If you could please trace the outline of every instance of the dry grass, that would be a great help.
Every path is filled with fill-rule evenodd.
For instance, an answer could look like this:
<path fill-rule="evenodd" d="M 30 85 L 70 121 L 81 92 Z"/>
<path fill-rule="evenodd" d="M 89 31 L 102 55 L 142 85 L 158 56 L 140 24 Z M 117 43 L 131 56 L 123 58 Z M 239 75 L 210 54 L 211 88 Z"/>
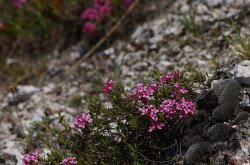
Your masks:
<path fill-rule="evenodd" d="M 250 40 L 246 37 L 241 34 L 240 28 L 235 25 L 234 24 L 234 28 L 236 32 L 236 34 L 235 35 L 227 36 L 226 37 L 227 42 L 228 40 L 229 45 L 232 50 L 234 54 L 242 58 L 243 59 L 250 59 Z"/>

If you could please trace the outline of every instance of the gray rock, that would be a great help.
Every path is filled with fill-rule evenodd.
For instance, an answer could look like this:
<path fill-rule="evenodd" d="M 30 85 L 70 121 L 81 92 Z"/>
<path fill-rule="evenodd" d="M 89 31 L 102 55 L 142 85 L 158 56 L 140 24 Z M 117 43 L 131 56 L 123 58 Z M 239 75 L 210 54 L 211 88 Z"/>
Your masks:
<path fill-rule="evenodd" d="M 70 56 L 69 63 L 72 64 L 77 60 L 79 59 L 81 55 L 80 52 L 74 51 L 75 52 L 71 52 L 69 56 Z"/>
<path fill-rule="evenodd" d="M 163 150 L 162 153 L 164 157 L 165 160 L 170 160 L 171 159 L 177 154 L 178 148 L 177 144 L 173 144 L 173 145 Z"/>
<path fill-rule="evenodd" d="M 219 5 L 223 3 L 223 0 L 206 0 L 207 4 L 212 7 L 218 6 Z"/>
<path fill-rule="evenodd" d="M 144 30 L 145 29 L 141 26 L 138 26 L 134 33 L 132 34 L 131 39 L 133 40 L 140 37 L 142 34 Z"/>
<path fill-rule="evenodd" d="M 246 88 L 242 91 L 244 92 L 242 100 L 240 103 L 240 108 L 245 111 L 250 112 L 250 89 L 248 88 Z"/>
<path fill-rule="evenodd" d="M 245 112 L 240 112 L 237 116 L 233 121 L 234 124 L 238 124 L 239 122 L 248 120 L 249 116 L 250 116 L 249 113 Z"/>
<path fill-rule="evenodd" d="M 133 69 L 140 71 L 144 70 L 148 67 L 148 63 L 146 62 L 139 62 L 132 66 L 132 70 Z"/>
<path fill-rule="evenodd" d="M 229 81 L 225 84 L 225 85 L 224 89 L 220 95 L 218 101 L 218 102 L 220 105 L 225 104 L 230 102 L 231 105 L 237 106 L 239 102 L 239 99 L 238 98 L 240 93 L 239 92 L 241 88 L 240 84 L 236 81 L 235 80 L 231 80 Z"/>
<path fill-rule="evenodd" d="M 243 85 L 248 86 L 250 86 L 250 60 L 246 60 L 238 64 L 236 64 L 234 68 L 229 71 L 229 75 L 239 82 Z"/>
<path fill-rule="evenodd" d="M 17 163 L 17 159 L 16 155 L 12 155 L 4 153 L 0 153 L 0 164 L 5 165 L 13 165 Z"/>
<path fill-rule="evenodd" d="M 185 4 L 181 6 L 180 9 L 180 13 L 185 14 L 187 14 L 189 12 L 190 8 L 190 6 L 186 4 Z"/>
<path fill-rule="evenodd" d="M 219 97 L 218 102 L 219 106 L 215 108 L 212 114 L 212 118 L 215 120 L 220 122 L 227 121 L 234 118 L 234 113 L 238 105 L 240 100 L 238 99 L 239 95 L 239 92 L 241 88 L 241 85 L 236 81 L 232 79 L 227 79 L 219 81 L 217 84 L 215 84 L 211 90 L 212 90 L 215 95 Z"/>
<path fill-rule="evenodd" d="M 149 50 L 154 50 L 154 51 L 158 50 L 158 45 L 156 44 L 152 44 L 149 46 Z"/>
<path fill-rule="evenodd" d="M 211 89 L 214 93 L 215 94 L 219 97 L 226 87 L 231 86 L 229 87 L 235 86 L 235 88 L 239 88 L 240 86 L 238 82 L 237 84 L 237 81 L 230 79 L 226 79 L 222 80 L 217 81 L 217 83 L 213 85 L 213 88 Z"/>
<path fill-rule="evenodd" d="M 210 141 L 212 142 L 216 142 L 220 141 L 224 142 L 229 139 L 229 126 L 225 124 L 221 123 L 219 123 L 213 126 L 208 130 L 207 135 Z"/>
<path fill-rule="evenodd" d="M 227 147 L 225 143 L 221 142 L 216 142 L 211 145 L 212 151 L 214 153 L 215 153 L 219 151 L 225 150 Z"/>
<path fill-rule="evenodd" d="M 112 47 L 103 51 L 105 55 L 111 55 L 115 53 L 115 49 Z"/>
<path fill-rule="evenodd" d="M 189 147 L 198 142 L 202 141 L 203 140 L 201 136 L 202 135 L 185 135 L 182 139 L 182 146 L 185 147 Z"/>
<path fill-rule="evenodd" d="M 8 99 L 10 103 L 21 102 L 23 102 L 29 99 L 32 95 L 41 91 L 43 89 L 30 85 L 20 85 L 18 86 L 17 87 L 17 91 L 18 92 L 14 93 L 14 96 L 15 100 L 14 100 L 12 95 L 10 92 L 8 95 Z"/>
<path fill-rule="evenodd" d="M 241 147 L 241 145 L 238 139 L 237 133 L 233 133 L 230 138 L 228 142 L 228 144 L 229 148 L 235 151 Z"/>
<path fill-rule="evenodd" d="M 188 165 L 197 164 L 205 161 L 205 159 L 211 155 L 212 151 L 211 147 L 209 142 L 205 141 L 203 142 L 199 142 L 195 144 L 192 145 L 187 151 L 184 156 L 184 164 Z"/>
<path fill-rule="evenodd" d="M 158 69 L 162 71 L 165 71 L 169 69 L 169 68 L 173 68 L 174 66 L 172 62 L 166 61 L 161 61 L 157 66 Z"/>
<path fill-rule="evenodd" d="M 218 122 L 222 122 L 227 121 L 231 119 L 234 119 L 235 115 L 234 114 L 235 109 L 236 111 L 236 107 L 230 105 L 230 101 L 229 104 L 224 104 L 219 106 L 215 108 L 212 114 L 212 119 L 216 120 Z"/>
<path fill-rule="evenodd" d="M 210 90 L 208 91 L 206 91 L 206 90 L 202 92 L 198 97 L 197 101 L 197 105 L 198 109 L 212 110 L 216 107 L 218 106 L 218 96 L 214 94 L 214 92 Z"/>

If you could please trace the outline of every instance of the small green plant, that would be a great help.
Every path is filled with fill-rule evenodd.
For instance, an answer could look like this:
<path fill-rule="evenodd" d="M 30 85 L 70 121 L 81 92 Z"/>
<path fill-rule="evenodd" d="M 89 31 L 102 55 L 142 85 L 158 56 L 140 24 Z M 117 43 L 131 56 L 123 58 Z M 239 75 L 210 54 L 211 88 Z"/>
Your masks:
<path fill-rule="evenodd" d="M 25 76 L 26 72 L 26 71 L 23 67 L 18 65 L 14 65 L 11 69 L 10 67 L 9 73 L 10 71 L 10 75 L 12 79 L 12 80 L 16 81 L 20 78 L 24 76 Z"/>
<path fill-rule="evenodd" d="M 102 91 L 108 98 L 104 100 L 109 100 L 111 107 L 105 107 L 101 100 L 89 97 L 84 97 L 89 106 L 89 112 L 85 112 L 75 117 L 73 123 L 67 122 L 62 114 L 59 114 L 59 122 L 60 126 L 52 127 L 46 122 L 42 126 L 44 132 L 50 132 L 51 137 L 43 137 L 41 140 L 46 148 L 50 151 L 45 157 L 41 156 L 38 149 L 34 149 L 25 156 L 22 160 L 28 164 L 37 163 L 42 164 L 59 165 L 57 164 L 67 165 L 68 162 L 72 162 L 72 165 L 79 164 L 79 165 L 90 164 L 154 164 L 167 162 L 162 156 L 164 148 L 171 146 L 181 135 L 180 127 L 186 119 L 195 115 L 196 106 L 194 101 L 195 95 L 192 91 L 192 81 L 197 79 L 190 79 L 178 72 L 170 74 L 163 74 L 158 71 L 151 71 L 153 79 L 149 84 L 140 83 L 131 90 L 126 91 L 121 83 L 111 80 L 105 84 Z M 175 129 L 169 129 L 172 127 L 178 127 Z"/>
<path fill-rule="evenodd" d="M 234 54 L 242 58 L 243 59 L 250 59 L 250 40 L 242 35 L 240 29 L 241 28 L 234 23 L 233 22 L 233 26 L 236 33 L 235 35 L 225 36 L 226 40 L 229 44 Z"/>
<path fill-rule="evenodd" d="M 191 32 L 196 37 L 200 37 L 202 34 L 203 30 L 202 25 L 195 20 L 195 9 L 193 8 L 192 1 L 189 1 L 188 4 L 190 8 L 188 14 L 189 15 L 184 15 L 182 20 L 181 21 L 187 31 Z"/>
<path fill-rule="evenodd" d="M 206 79 L 206 75 L 203 73 L 199 71 L 194 67 L 192 63 L 188 63 L 185 67 L 186 71 L 190 74 L 189 79 L 192 81 L 190 82 L 200 83 L 205 81 Z"/>
<path fill-rule="evenodd" d="M 76 95 L 72 97 L 71 97 L 69 102 L 68 103 L 69 107 L 77 107 L 81 105 L 81 102 L 83 98 L 84 97 L 80 95 Z"/>

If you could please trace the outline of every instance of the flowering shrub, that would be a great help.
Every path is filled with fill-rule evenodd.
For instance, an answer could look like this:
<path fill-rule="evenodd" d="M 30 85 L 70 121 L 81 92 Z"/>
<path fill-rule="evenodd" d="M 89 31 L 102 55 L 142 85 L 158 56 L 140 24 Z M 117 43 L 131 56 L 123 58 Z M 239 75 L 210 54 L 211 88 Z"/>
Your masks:
<path fill-rule="evenodd" d="M 22 8 L 27 2 L 27 0 L 15 0 L 15 6 L 18 8 Z"/>
<path fill-rule="evenodd" d="M 3 11 L 0 16 L 0 55 L 4 56 L 6 54 L 13 55 L 29 55 L 32 57 L 50 52 L 54 49 L 54 43 L 57 43 L 56 47 L 61 50 L 82 40 L 86 41 L 85 50 L 87 50 L 108 32 L 132 4 L 133 4 L 134 0 L 87 0 L 83 1 L 61 0 L 57 0 L 43 1 L 39 0 L 35 1 L 31 0 L 10 0 L 8 4 L 4 1 L 0 1 L 0 6 L 4 6 Z M 124 28 L 121 26 L 117 30 L 116 36 L 124 36 L 124 34 L 128 34 L 134 25 L 134 20 L 138 21 L 142 21 L 141 9 L 147 8 L 147 5 L 137 5 L 138 9 L 134 10 L 132 14 L 128 20 L 130 24 L 130 28 Z M 147 0 L 139 2 L 140 4 L 151 3 L 152 1 Z M 11 51 L 12 47 L 17 48 Z M 110 43 L 108 38 L 107 43 Z"/>
<path fill-rule="evenodd" d="M 98 24 L 99 26 L 103 25 L 103 22 L 107 21 L 109 16 L 111 15 L 113 10 L 114 10 L 113 5 L 114 4 L 122 4 L 125 8 L 126 9 L 130 7 L 133 4 L 134 0 L 122 0 L 122 3 L 116 0 L 93 0 L 91 7 L 86 8 L 82 13 L 80 17 L 81 19 L 85 21 L 85 23 L 83 26 L 83 31 L 87 33 L 90 33 L 95 31 Z M 112 16 L 115 17 L 115 15 Z"/>
<path fill-rule="evenodd" d="M 106 84 L 105 84 L 103 89 L 102 92 L 107 93 L 113 92 L 111 91 L 113 90 L 115 81 L 113 80 L 108 80 L 110 81 Z"/>
<path fill-rule="evenodd" d="M 133 89 L 132 93 L 139 98 L 139 105 L 141 114 L 147 116 L 151 119 L 151 125 L 149 131 L 151 132 L 157 129 L 162 129 L 169 121 L 176 120 L 188 117 L 194 114 L 196 108 L 194 103 L 190 100 L 185 99 L 185 94 L 189 93 L 186 88 L 180 85 L 179 81 L 180 77 L 178 72 L 172 74 L 168 74 L 160 76 L 160 82 L 155 82 L 147 86 L 141 83 L 137 85 L 137 87 Z M 159 100 L 159 96 L 163 96 L 164 94 L 170 97 L 166 99 L 160 98 Z"/>
<path fill-rule="evenodd" d="M 193 99 L 195 96 L 192 90 L 192 86 L 193 82 L 183 76 L 181 73 L 177 72 L 170 74 L 162 74 L 157 71 L 153 72 L 154 79 L 150 84 L 140 83 L 130 90 L 126 91 L 121 83 L 110 80 L 104 86 L 102 91 L 109 99 L 111 106 L 105 107 L 100 100 L 92 98 L 85 98 L 89 105 L 89 113 L 85 112 L 75 118 L 73 123 L 69 123 L 65 121 L 63 116 L 59 114 L 59 122 L 64 128 L 49 128 L 48 131 L 54 130 L 51 135 L 52 139 L 45 139 L 44 142 L 50 147 L 51 153 L 48 154 L 46 159 L 41 160 L 41 163 L 45 162 L 48 164 L 93 164 L 146 164 L 149 160 L 154 162 L 163 161 L 162 155 L 163 149 L 172 145 L 181 135 L 180 126 L 185 124 L 185 119 L 191 117 L 195 114 L 196 107 Z M 54 144 L 48 145 L 48 141 Z"/>
<path fill-rule="evenodd" d="M 74 124 L 76 128 L 80 129 L 84 129 L 88 123 L 89 124 L 92 123 L 93 119 L 91 117 L 88 113 L 83 113 L 83 114 L 76 117 L 74 121 Z"/>
<path fill-rule="evenodd" d="M 23 161 L 24 165 L 37 165 L 39 162 L 39 151 L 37 150 L 33 151 L 35 152 L 30 152 L 26 155 L 24 156 Z"/>
<path fill-rule="evenodd" d="M 76 165 L 77 163 L 77 161 L 75 157 L 66 157 L 68 158 L 63 159 L 61 163 L 59 164 L 62 165 Z"/>

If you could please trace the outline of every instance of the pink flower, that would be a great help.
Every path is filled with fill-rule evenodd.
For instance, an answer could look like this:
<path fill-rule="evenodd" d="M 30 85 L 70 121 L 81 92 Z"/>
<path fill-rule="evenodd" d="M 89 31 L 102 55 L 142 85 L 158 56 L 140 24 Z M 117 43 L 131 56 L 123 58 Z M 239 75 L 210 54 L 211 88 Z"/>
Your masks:
<path fill-rule="evenodd" d="M 0 22 L 0 29 L 1 31 L 4 27 L 4 23 L 1 21 Z"/>
<path fill-rule="evenodd" d="M 100 16 L 104 17 L 110 14 L 112 10 L 112 8 L 111 4 L 107 4 L 103 6 L 99 6 L 98 9 Z"/>
<path fill-rule="evenodd" d="M 158 89 L 160 86 L 160 84 L 155 82 L 156 83 L 153 83 L 148 86 L 148 90 L 151 90 L 155 92 L 157 89 L 158 91 Z"/>
<path fill-rule="evenodd" d="M 180 110 L 179 116 L 180 118 L 184 118 L 194 114 L 195 110 L 196 110 L 196 106 L 195 105 L 192 101 L 188 100 L 187 100 L 184 98 L 183 98 L 178 102 L 176 104 L 176 108 L 179 112 Z"/>
<path fill-rule="evenodd" d="M 80 17 L 81 19 L 91 21 L 95 21 L 99 19 L 99 15 L 97 10 L 94 8 L 87 8 L 87 9 L 83 11 Z"/>
<path fill-rule="evenodd" d="M 165 123 L 161 122 L 162 123 L 153 122 L 151 126 L 149 128 L 149 132 L 152 132 L 157 129 L 162 129 L 165 125 Z"/>
<path fill-rule="evenodd" d="M 104 86 L 103 90 L 101 91 L 105 93 L 109 93 L 113 90 L 115 81 L 113 80 L 109 80 Z"/>
<path fill-rule="evenodd" d="M 62 165 L 76 165 L 77 163 L 77 159 L 74 157 L 68 157 L 64 159 L 63 159 L 61 163 L 59 164 Z"/>
<path fill-rule="evenodd" d="M 84 32 L 89 33 L 90 33 L 96 30 L 96 25 L 94 23 L 90 22 L 87 22 L 85 23 L 83 28 Z"/>
<path fill-rule="evenodd" d="M 176 112 L 175 107 L 176 101 L 172 99 L 167 99 L 169 100 L 164 100 L 160 106 L 161 109 L 160 110 L 165 116 L 166 118 L 171 119 L 173 118 L 173 116 Z"/>
<path fill-rule="evenodd" d="M 139 83 L 132 91 L 133 94 L 138 96 L 140 100 L 144 103 L 147 102 L 154 93 L 155 92 L 154 88 L 150 87 L 146 87 L 143 83 Z"/>
<path fill-rule="evenodd" d="M 182 94 L 184 94 L 188 92 L 188 90 L 184 87 L 182 87 L 178 82 L 174 84 L 174 88 L 172 92 L 171 93 L 171 97 L 181 98 Z"/>
<path fill-rule="evenodd" d="M 18 8 L 22 8 L 27 2 L 27 0 L 15 0 L 15 6 Z"/>
<path fill-rule="evenodd" d="M 74 122 L 75 127 L 79 129 L 83 129 L 87 126 L 85 125 L 92 123 L 93 119 L 92 118 L 89 114 L 85 112 L 86 113 L 82 113 L 82 115 L 77 115 L 79 116 L 75 117 Z"/>
<path fill-rule="evenodd" d="M 175 79 L 179 79 L 179 72 L 174 72 L 176 73 L 167 74 L 160 76 L 160 81 L 162 84 L 166 84 L 170 82 L 168 81 Z"/>
<path fill-rule="evenodd" d="M 110 0 L 95 0 L 94 2 L 94 6 L 96 10 L 97 10 L 100 17 L 104 17 L 110 14 L 112 10 L 112 5 Z"/>
<path fill-rule="evenodd" d="M 123 3 L 124 7 L 129 8 L 134 2 L 134 0 L 123 0 Z"/>
<path fill-rule="evenodd" d="M 39 162 L 39 151 L 37 150 L 33 151 L 35 152 L 30 152 L 24 156 L 23 161 L 24 165 L 37 165 Z"/>
<path fill-rule="evenodd" d="M 158 118 L 157 113 L 160 111 L 158 110 L 152 105 L 144 105 L 143 107 L 138 110 L 140 111 L 142 115 L 147 115 L 154 121 L 158 121 Z"/>

